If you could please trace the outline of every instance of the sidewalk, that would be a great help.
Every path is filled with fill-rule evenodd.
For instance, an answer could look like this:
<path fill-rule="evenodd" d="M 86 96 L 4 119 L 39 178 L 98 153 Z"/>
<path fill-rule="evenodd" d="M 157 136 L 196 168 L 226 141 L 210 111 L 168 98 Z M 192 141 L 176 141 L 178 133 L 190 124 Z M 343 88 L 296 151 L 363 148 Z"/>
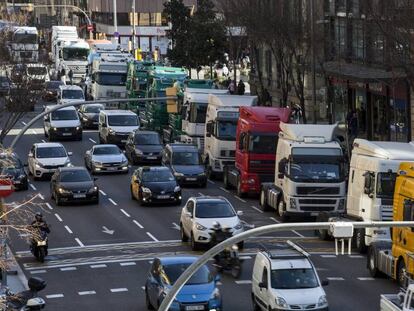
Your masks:
<path fill-rule="evenodd" d="M 23 291 L 27 289 L 28 289 L 27 284 L 27 279 L 22 270 L 15 259 L 13 254 L 8 246 L 7 247 L 7 263 L 8 267 L 7 280 L 7 287 L 9 287 L 11 291 L 15 293 Z M 3 281 L 1 281 L 1 285 L 3 288 Z"/>

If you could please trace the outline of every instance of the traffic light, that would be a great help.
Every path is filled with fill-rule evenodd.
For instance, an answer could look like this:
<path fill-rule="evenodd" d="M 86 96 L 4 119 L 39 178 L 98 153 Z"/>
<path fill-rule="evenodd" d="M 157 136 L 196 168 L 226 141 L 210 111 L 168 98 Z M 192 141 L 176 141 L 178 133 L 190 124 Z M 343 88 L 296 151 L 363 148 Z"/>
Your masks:
<path fill-rule="evenodd" d="M 177 113 L 178 111 L 177 99 L 167 99 L 167 112 L 170 113 Z M 174 87 L 170 87 L 166 88 L 166 96 L 168 97 L 172 96 L 176 97 L 177 95 L 177 88 L 173 86 Z"/>

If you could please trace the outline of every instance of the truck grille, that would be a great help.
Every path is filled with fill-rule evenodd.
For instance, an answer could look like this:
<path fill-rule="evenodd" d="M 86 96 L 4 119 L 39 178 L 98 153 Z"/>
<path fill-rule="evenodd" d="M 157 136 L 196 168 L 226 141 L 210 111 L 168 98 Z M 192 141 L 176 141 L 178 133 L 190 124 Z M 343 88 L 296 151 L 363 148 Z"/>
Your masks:
<path fill-rule="evenodd" d="M 235 151 L 233 150 L 221 150 L 220 155 L 222 157 L 233 157 L 234 159 L 235 155 Z"/>
<path fill-rule="evenodd" d="M 391 205 L 382 205 L 381 208 L 381 220 L 384 221 L 392 221 L 393 219 L 393 206 Z"/>
<path fill-rule="evenodd" d="M 332 211 L 336 208 L 333 206 L 300 206 L 300 209 L 304 211 L 310 211 L 308 212 L 319 211 Z"/>
<path fill-rule="evenodd" d="M 275 166 L 275 160 L 250 160 L 249 165 L 250 171 L 253 172 L 264 172 L 262 173 L 274 172 Z"/>
<path fill-rule="evenodd" d="M 332 205 L 336 204 L 336 200 L 332 200 L 314 199 L 299 199 L 299 203 L 302 204 L 315 204 L 315 205 L 319 204 L 324 205 Z"/>
<path fill-rule="evenodd" d="M 338 195 L 340 192 L 340 188 L 338 187 L 297 187 L 297 194 L 300 195 Z"/>

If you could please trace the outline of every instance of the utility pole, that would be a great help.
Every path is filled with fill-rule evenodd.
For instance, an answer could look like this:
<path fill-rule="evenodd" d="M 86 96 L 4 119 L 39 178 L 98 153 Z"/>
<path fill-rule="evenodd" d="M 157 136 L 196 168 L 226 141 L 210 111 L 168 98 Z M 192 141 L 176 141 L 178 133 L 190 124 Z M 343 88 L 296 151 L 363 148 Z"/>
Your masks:
<path fill-rule="evenodd" d="M 132 19 L 132 48 L 134 55 L 134 59 L 135 57 L 135 50 L 136 30 L 136 21 L 135 17 L 136 13 L 136 7 L 135 0 L 132 0 L 132 10 L 133 14 Z"/>
<path fill-rule="evenodd" d="M 113 11 L 114 27 L 114 36 L 116 32 L 117 33 L 118 33 L 117 18 L 117 1 L 115 0 L 113 0 Z M 116 38 L 114 38 L 114 42 L 118 43 L 118 37 L 113 36 Z"/>
<path fill-rule="evenodd" d="M 315 15 L 314 17 L 315 11 L 314 0 L 310 0 L 310 4 L 311 32 L 311 56 L 312 78 L 312 94 L 313 116 L 313 123 L 316 124 L 317 120 L 317 116 L 316 95 L 316 62 L 315 41 Z"/>

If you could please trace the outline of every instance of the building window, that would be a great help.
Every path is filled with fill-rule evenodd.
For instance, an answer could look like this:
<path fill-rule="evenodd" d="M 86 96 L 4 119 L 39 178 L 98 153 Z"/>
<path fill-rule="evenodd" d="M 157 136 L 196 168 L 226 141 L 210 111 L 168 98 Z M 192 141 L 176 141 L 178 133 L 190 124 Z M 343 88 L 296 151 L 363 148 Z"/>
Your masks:
<path fill-rule="evenodd" d="M 346 12 L 346 0 L 336 0 L 335 4 L 335 8 L 336 12 Z"/>
<path fill-rule="evenodd" d="M 352 32 L 352 43 L 353 57 L 357 59 L 364 59 L 365 57 L 365 36 L 364 29 L 363 25 L 361 21 L 357 21 L 355 20 L 352 26 L 353 27 Z"/>
<path fill-rule="evenodd" d="M 268 84 L 270 87 L 272 80 L 272 57 L 270 49 L 265 52 L 266 66 L 266 73 L 268 80 Z"/>
<path fill-rule="evenodd" d="M 150 26 L 150 13 L 139 13 L 139 26 Z"/>
<path fill-rule="evenodd" d="M 151 15 L 151 25 L 154 26 L 161 26 L 162 24 L 162 20 L 161 13 L 150 13 Z"/>
<path fill-rule="evenodd" d="M 379 31 L 374 33 L 372 37 L 372 56 L 373 62 L 382 64 L 384 61 L 384 48 L 385 46 L 384 35 Z"/>
<path fill-rule="evenodd" d="M 342 18 L 337 18 L 335 21 L 335 40 L 336 54 L 339 56 L 346 56 L 346 20 Z"/>

